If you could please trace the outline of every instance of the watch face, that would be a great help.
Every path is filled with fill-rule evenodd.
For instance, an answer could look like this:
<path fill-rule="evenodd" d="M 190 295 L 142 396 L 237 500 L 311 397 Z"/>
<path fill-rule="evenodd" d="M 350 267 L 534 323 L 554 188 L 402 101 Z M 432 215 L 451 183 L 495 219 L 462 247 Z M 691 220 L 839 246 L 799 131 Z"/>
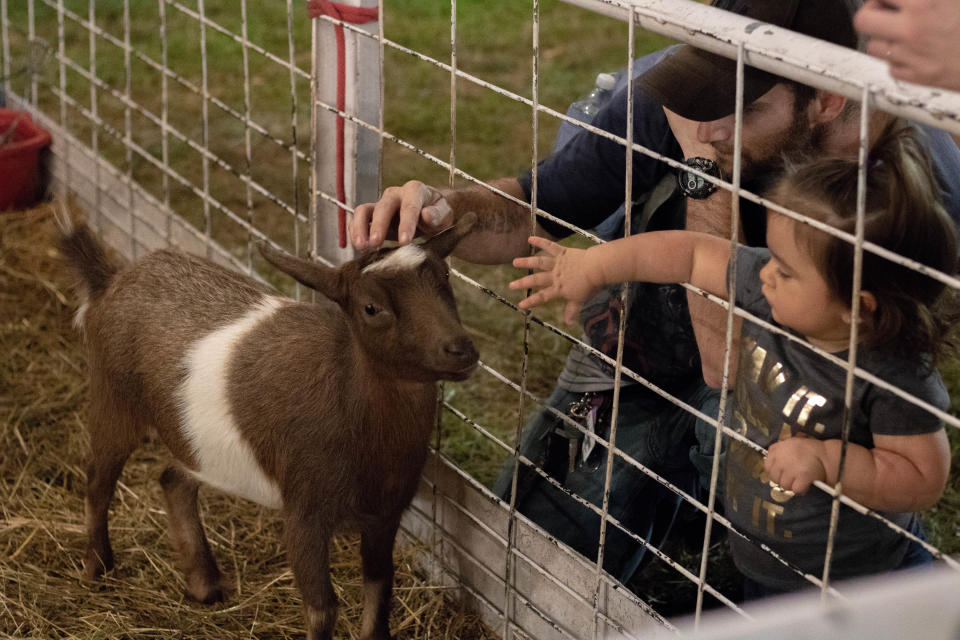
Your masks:
<path fill-rule="evenodd" d="M 687 191 L 696 192 L 703 188 L 706 182 L 702 177 L 688 172 L 684 174 L 684 180 Z"/>
<path fill-rule="evenodd" d="M 687 197 L 698 199 L 702 199 L 708 197 L 715 191 L 717 187 L 705 178 L 690 171 L 684 171 L 678 174 L 678 181 L 681 189 Z M 713 176 L 720 177 L 720 172 L 715 162 L 705 158 L 696 157 L 685 160 L 685 164 L 696 170 L 703 171 L 708 174 Z"/>

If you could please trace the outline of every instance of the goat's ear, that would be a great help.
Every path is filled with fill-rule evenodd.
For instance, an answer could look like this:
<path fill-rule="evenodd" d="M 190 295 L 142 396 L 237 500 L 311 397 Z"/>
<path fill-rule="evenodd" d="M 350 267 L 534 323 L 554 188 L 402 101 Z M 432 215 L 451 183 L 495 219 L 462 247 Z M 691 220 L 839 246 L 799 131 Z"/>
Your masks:
<path fill-rule="evenodd" d="M 299 258 L 288 253 L 276 249 L 264 242 L 257 244 L 261 255 L 271 264 L 279 270 L 289 275 L 302 284 L 317 291 L 335 302 L 340 303 L 346 298 L 346 290 L 340 270 L 323 265 L 310 260 Z"/>
<path fill-rule="evenodd" d="M 468 212 L 459 219 L 455 225 L 435 235 L 422 244 L 423 248 L 430 251 L 440 257 L 445 257 L 449 255 L 463 238 L 470 233 L 477 220 L 477 215 L 473 212 Z"/>

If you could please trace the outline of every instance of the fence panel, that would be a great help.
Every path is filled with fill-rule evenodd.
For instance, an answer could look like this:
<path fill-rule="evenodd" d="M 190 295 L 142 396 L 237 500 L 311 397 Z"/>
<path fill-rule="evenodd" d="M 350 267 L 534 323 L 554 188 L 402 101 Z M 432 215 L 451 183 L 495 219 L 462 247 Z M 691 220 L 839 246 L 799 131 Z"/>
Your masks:
<path fill-rule="evenodd" d="M 442 186 L 482 185 L 493 176 L 462 168 L 480 165 L 468 127 L 475 106 L 488 99 L 505 112 L 521 108 L 529 122 L 524 157 L 534 175 L 558 125 L 579 127 L 623 146 L 628 176 L 634 151 L 679 169 L 680 163 L 634 143 L 629 128 L 623 138 L 566 115 L 545 69 L 541 28 L 565 5 L 534 0 L 529 9 L 531 52 L 508 63 L 531 77 L 530 86 L 489 80 L 495 73 L 467 54 L 471 11 L 449 2 L 450 40 L 422 51 L 409 47 L 384 26 L 417 8 L 384 0 L 354 0 L 341 6 L 366 10 L 364 19 L 325 14 L 308 21 L 305 2 L 211 6 L 203 1 L 159 0 L 135 5 L 142 14 L 131 20 L 131 0 L 109 5 L 65 0 L 1 1 L 4 94 L 9 105 L 27 108 L 54 136 L 52 173 L 56 185 L 81 202 L 104 237 L 131 260 L 156 247 L 177 246 L 261 278 L 253 245 L 258 239 L 335 263 L 354 255 L 341 245 L 344 213 L 379 196 L 382 162 L 424 169 Z M 471 603 L 491 627 L 507 637 L 564 638 L 632 638 L 675 625 L 601 568 L 602 563 L 568 549 L 490 490 L 496 465 L 536 466 L 516 455 L 516 436 L 527 419 L 544 408 L 551 380 L 531 379 L 545 363 L 556 369 L 571 344 L 613 367 L 619 380 L 641 385 L 718 429 L 718 443 L 736 441 L 758 449 L 730 425 L 730 415 L 708 416 L 561 328 L 556 315 L 518 313 L 515 295 L 504 290 L 505 277 L 455 261 L 458 294 L 472 299 L 464 321 L 492 345 L 473 381 L 444 387 L 444 416 L 421 488 L 403 526 L 424 547 L 423 562 L 431 577 Z M 860 138 L 864 161 L 870 112 L 877 109 L 960 135 L 960 95 L 891 81 L 884 64 L 863 54 L 685 0 L 565 0 L 626 23 L 623 60 L 628 78 L 637 59 L 636 29 L 644 29 L 738 60 L 802 83 L 841 94 L 863 104 Z M 715 552 L 710 528 L 740 535 L 715 506 L 720 470 L 714 465 L 709 497 L 705 502 L 600 438 L 610 457 L 651 477 L 692 512 L 705 513 L 706 525 L 695 559 L 681 557 L 610 516 L 607 499 L 595 505 L 578 496 L 571 497 L 601 516 L 600 549 L 612 531 L 622 532 L 660 560 L 670 578 L 695 589 L 698 622 L 708 596 L 741 616 L 748 615 L 713 582 L 708 561 Z M 403 86 L 440 73 L 449 89 L 449 123 L 419 123 L 429 135 L 388 126 L 393 105 L 410 98 Z M 862 234 L 842 233 L 741 189 L 739 170 L 728 180 L 702 176 L 722 188 L 853 243 L 858 256 L 871 252 L 927 273 L 926 269 L 863 240 Z M 848 397 L 857 379 L 891 387 L 857 366 L 855 348 L 847 360 L 815 348 L 815 353 L 846 368 Z M 841 503 L 897 529 L 883 516 L 821 482 L 816 487 Z M 732 349 L 733 318 L 758 319 L 703 291 L 698 292 L 728 310 L 728 349 Z M 826 574 L 803 576 L 826 595 L 837 595 Z M 592 230 L 570 228 L 581 245 L 602 241 Z M 951 413 L 926 406 L 953 431 L 960 423 Z M 535 190 L 529 212 L 566 225 L 538 207 Z M 925 543 L 950 569 L 960 568 L 952 557 Z M 951 272 L 932 275 L 955 289 L 959 283 Z M 390 65 L 414 71 L 407 80 L 396 77 Z M 735 145 L 739 165 L 742 117 L 738 117 Z M 478 415 L 495 401 L 502 405 L 487 418 Z M 568 429 L 584 431 L 583 426 L 567 419 Z M 484 149 L 496 164 L 498 148 Z M 623 200 L 633 202 L 628 180 Z M 917 402 L 895 386 L 890 391 Z M 483 449 L 482 465 L 471 457 Z M 505 328 L 491 337 L 488 326 Z"/>

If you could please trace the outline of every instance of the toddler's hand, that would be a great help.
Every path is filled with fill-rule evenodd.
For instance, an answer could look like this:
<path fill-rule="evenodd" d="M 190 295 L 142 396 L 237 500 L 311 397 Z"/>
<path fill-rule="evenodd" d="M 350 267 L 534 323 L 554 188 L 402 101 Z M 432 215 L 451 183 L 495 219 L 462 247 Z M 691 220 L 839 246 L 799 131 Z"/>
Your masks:
<path fill-rule="evenodd" d="M 520 289 L 524 288 L 539 289 L 520 302 L 518 306 L 524 310 L 543 304 L 556 297 L 568 299 L 564 316 L 566 323 L 571 325 L 576 322 L 581 305 L 596 288 L 590 281 L 585 263 L 586 250 L 566 248 L 543 238 L 534 236 L 529 238 L 529 243 L 545 252 L 534 256 L 514 259 L 513 263 L 515 267 L 535 269 L 540 271 L 510 282 L 510 289 Z"/>
<path fill-rule="evenodd" d="M 823 451 L 822 441 L 805 436 L 801 434 L 773 444 L 769 449 L 764 464 L 764 468 L 769 478 L 781 488 L 799 494 L 805 494 L 815 480 L 826 481 L 827 475 L 819 454 Z"/>

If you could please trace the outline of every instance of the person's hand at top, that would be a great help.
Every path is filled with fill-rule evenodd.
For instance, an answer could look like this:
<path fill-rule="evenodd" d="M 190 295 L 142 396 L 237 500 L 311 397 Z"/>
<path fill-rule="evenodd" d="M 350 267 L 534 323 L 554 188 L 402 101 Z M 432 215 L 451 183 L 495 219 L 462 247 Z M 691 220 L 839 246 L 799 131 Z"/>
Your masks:
<path fill-rule="evenodd" d="M 960 91 L 960 0 L 867 0 L 854 17 L 854 27 L 870 38 L 867 52 L 888 62 L 891 75 L 894 79 Z"/>
<path fill-rule="evenodd" d="M 360 250 L 379 247 L 395 228 L 396 240 L 402 245 L 412 241 L 418 229 L 428 235 L 432 235 L 450 226 L 454 222 L 450 206 L 440 190 L 413 179 L 400 187 L 393 186 L 386 189 L 378 202 L 358 205 L 349 226 L 349 236 L 355 249 Z"/>

